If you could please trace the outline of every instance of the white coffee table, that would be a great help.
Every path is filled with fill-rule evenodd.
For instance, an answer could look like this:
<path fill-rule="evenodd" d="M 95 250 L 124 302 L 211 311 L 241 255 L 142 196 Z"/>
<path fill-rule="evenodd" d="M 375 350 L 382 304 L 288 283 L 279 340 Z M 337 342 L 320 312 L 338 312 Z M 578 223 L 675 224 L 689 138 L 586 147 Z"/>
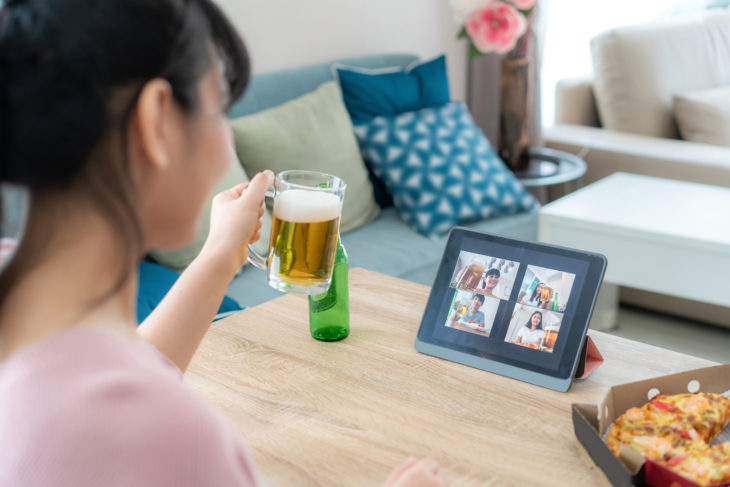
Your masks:
<path fill-rule="evenodd" d="M 674 296 L 730 308 L 730 282 L 726 277 L 730 264 L 730 189 L 706 185 L 624 173 L 616 173 L 541 208 L 539 218 L 539 239 L 544 242 L 602 253 L 609 259 L 599 308 L 594 315 L 593 328 L 604 329 L 614 326 L 618 299 L 618 284 L 667 295 L 667 300 Z"/>

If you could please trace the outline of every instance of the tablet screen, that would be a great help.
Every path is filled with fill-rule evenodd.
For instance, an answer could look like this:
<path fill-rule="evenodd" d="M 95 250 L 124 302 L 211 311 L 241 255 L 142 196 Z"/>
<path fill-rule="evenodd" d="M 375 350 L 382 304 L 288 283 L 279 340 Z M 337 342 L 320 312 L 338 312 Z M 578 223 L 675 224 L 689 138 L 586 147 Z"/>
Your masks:
<path fill-rule="evenodd" d="M 570 377 L 586 331 L 587 324 L 605 263 L 601 256 L 540 244 L 513 240 L 457 229 L 451 234 L 419 332 L 419 339 L 451 349 L 555 377 Z"/>

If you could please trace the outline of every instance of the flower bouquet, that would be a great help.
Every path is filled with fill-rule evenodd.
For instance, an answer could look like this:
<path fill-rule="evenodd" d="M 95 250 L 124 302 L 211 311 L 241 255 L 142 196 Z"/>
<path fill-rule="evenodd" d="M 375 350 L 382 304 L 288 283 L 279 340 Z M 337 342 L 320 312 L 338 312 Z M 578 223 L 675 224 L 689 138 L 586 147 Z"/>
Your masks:
<path fill-rule="evenodd" d="M 491 52 L 506 54 L 514 50 L 518 42 L 528 30 L 528 20 L 536 4 L 536 0 L 450 0 L 456 22 L 463 26 L 458 37 L 471 39 L 470 53 L 472 57 Z M 524 57 L 527 52 L 515 52 L 517 56 Z M 524 50 L 527 46 L 519 46 Z"/>

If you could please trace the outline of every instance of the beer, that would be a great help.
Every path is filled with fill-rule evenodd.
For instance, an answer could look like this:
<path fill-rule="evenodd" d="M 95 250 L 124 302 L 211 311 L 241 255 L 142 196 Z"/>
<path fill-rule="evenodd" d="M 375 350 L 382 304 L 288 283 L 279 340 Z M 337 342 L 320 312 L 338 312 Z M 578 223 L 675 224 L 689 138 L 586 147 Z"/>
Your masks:
<path fill-rule="evenodd" d="M 326 291 L 329 285 L 336 251 L 341 209 L 341 200 L 336 194 L 293 189 L 282 193 L 275 199 L 269 253 L 269 278 L 280 283 L 283 289 L 307 288 L 321 284 L 322 291 Z"/>
<path fill-rule="evenodd" d="M 473 290 L 477 288 L 484 272 L 484 268 L 482 266 L 475 264 L 471 264 L 463 271 L 462 275 L 457 284 L 457 287 L 461 289 L 466 289 Z"/>
<path fill-rule="evenodd" d="M 545 336 L 543 344 L 545 348 L 550 350 L 551 352 L 554 347 L 557 339 L 558 333 L 558 329 L 550 329 L 545 331 Z"/>

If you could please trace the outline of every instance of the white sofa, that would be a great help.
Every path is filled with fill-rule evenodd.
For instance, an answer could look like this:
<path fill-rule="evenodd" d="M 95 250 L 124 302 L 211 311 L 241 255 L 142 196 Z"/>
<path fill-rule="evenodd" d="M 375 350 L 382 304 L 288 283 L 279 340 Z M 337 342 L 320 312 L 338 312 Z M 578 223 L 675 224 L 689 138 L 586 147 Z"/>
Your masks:
<path fill-rule="evenodd" d="M 730 187 L 730 147 L 680 139 L 677 116 L 685 123 L 687 115 L 676 110 L 675 96 L 726 87 L 730 99 L 730 11 L 722 10 L 692 14 L 640 26 L 619 28 L 603 33 L 590 42 L 594 70 L 593 79 L 574 79 L 561 81 L 557 86 L 555 124 L 543 132 L 546 146 L 580 155 L 587 163 L 586 184 L 620 171 Z M 623 290 L 621 296 L 622 301 L 730 327 L 730 314 L 727 309 L 690 302 L 682 302 L 673 307 L 660 296 L 635 290 Z M 727 135 L 730 130 L 730 113 L 720 129 Z"/>
<path fill-rule="evenodd" d="M 591 43 L 594 74 L 593 79 L 574 79 L 561 81 L 557 86 L 555 125 L 544 130 L 546 146 L 583 154 L 588 166 L 585 182 L 589 183 L 618 171 L 622 171 L 725 186 L 730 186 L 730 148 L 680 139 L 673 109 L 673 96 L 677 94 L 730 86 L 730 12 L 723 10 L 683 16 L 675 19 L 638 26 L 614 29 L 595 37 Z"/>

